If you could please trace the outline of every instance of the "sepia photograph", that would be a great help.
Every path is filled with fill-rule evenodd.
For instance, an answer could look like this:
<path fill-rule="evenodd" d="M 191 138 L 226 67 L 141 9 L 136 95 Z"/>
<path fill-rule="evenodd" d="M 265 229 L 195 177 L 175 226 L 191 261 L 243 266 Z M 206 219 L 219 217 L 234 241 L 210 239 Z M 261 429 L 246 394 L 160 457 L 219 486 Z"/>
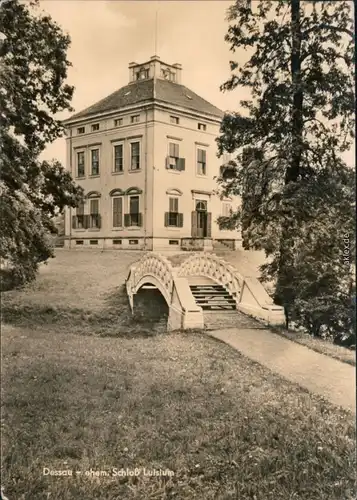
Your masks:
<path fill-rule="evenodd" d="M 1 465 L 1 500 L 354 500 L 356 496 L 356 201 L 355 136 L 355 0 L 0 0 L 0 117 Z"/>

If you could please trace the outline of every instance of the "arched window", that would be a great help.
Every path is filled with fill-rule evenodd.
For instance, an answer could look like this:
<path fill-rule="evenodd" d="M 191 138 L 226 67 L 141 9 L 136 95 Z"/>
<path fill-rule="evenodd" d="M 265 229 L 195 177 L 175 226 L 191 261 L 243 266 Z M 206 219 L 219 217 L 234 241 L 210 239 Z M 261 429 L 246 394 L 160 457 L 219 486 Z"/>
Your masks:
<path fill-rule="evenodd" d="M 207 201 L 205 200 L 197 200 L 195 205 L 196 211 L 201 212 L 206 212 L 207 210 Z"/>
<path fill-rule="evenodd" d="M 123 196 L 125 193 L 122 189 L 118 188 L 114 188 L 116 189 L 111 190 L 109 194 L 111 196 Z"/>
<path fill-rule="evenodd" d="M 94 198 L 99 198 L 101 197 L 101 193 L 96 191 L 91 191 L 87 193 L 86 197 L 87 199 Z"/>
<path fill-rule="evenodd" d="M 128 188 L 125 192 L 126 195 L 131 195 L 142 194 L 142 190 L 136 187 L 132 187 Z"/>

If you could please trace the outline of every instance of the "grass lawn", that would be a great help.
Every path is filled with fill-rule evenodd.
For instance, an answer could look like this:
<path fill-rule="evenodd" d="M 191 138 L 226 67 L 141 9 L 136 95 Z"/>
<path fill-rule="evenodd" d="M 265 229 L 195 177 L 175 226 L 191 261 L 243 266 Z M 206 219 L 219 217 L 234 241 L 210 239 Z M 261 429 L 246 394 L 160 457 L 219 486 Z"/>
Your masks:
<path fill-rule="evenodd" d="M 214 499 L 349 500 L 355 497 L 355 418 L 348 412 L 338 409 L 277 376 L 223 344 L 198 332 L 166 334 L 154 314 L 135 321 L 130 317 L 122 286 L 129 265 L 139 257 L 138 253 L 83 251 L 73 252 L 59 251 L 58 256 L 42 269 L 38 281 L 22 290 L 3 293 L 2 364 L 2 482 L 9 500 L 48 500 Z M 43 467 L 53 470 L 73 470 L 73 477 L 43 476 Z M 138 476 L 116 476 L 112 469 L 141 469 Z M 171 470 L 175 475 L 154 477 L 144 475 L 143 470 Z M 84 473 L 91 470 L 104 472 L 101 477 Z"/>

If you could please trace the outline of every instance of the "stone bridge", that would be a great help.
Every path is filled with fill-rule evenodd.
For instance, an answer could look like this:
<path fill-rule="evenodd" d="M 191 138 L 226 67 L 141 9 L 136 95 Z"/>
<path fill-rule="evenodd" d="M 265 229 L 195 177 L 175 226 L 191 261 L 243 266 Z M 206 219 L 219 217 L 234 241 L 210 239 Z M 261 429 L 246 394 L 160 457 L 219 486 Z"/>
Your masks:
<path fill-rule="evenodd" d="M 202 302 L 194 295 L 193 288 L 201 285 L 203 290 L 209 288 L 222 290 L 221 294 L 229 298 L 230 307 L 271 325 L 284 324 L 284 315 L 283 308 L 274 304 L 264 287 L 257 278 L 244 276 L 244 274 L 227 262 L 213 254 L 201 253 L 194 254 L 179 260 L 176 265 L 163 255 L 150 252 L 131 266 L 126 282 L 126 289 L 131 309 L 134 313 L 134 296 L 143 287 L 155 287 L 160 291 L 168 305 L 169 311 L 167 330 L 171 331 L 179 329 L 204 329 L 204 314 Z"/>

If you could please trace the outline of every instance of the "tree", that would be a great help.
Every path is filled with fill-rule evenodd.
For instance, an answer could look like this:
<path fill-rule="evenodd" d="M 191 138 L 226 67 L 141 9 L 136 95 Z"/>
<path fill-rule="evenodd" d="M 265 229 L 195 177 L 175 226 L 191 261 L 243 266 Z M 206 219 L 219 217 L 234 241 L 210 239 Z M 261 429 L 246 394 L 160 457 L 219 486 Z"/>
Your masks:
<path fill-rule="evenodd" d="M 353 172 L 346 167 L 341 155 L 350 148 L 354 135 L 354 49 L 351 2 L 283 0 L 253 2 L 237 0 L 228 12 L 229 28 L 225 38 L 233 51 L 245 49 L 246 63 L 230 62 L 232 77 L 220 87 L 224 92 L 246 86 L 251 92 L 251 100 L 241 101 L 242 112 L 228 113 L 224 116 L 218 141 L 219 154 L 236 152 L 236 159 L 223 167 L 218 181 L 224 194 L 238 194 L 242 196 L 242 205 L 229 221 L 220 219 L 221 227 L 241 227 L 244 248 L 264 249 L 270 261 L 263 269 L 263 279 L 275 279 L 275 301 L 285 307 L 287 318 L 303 319 L 302 305 L 314 298 L 316 288 L 307 286 L 325 279 L 331 284 L 323 289 L 330 296 L 338 282 L 346 292 L 350 277 L 350 269 L 340 265 L 343 233 L 354 234 L 354 203 Z M 303 271 L 307 251 L 311 272 Z M 327 259 L 325 267 L 317 272 L 324 255 Z M 301 287 L 303 278 L 307 287 Z M 313 331 L 320 333 L 321 326 Z"/>
<path fill-rule="evenodd" d="M 64 128 L 54 115 L 64 110 L 71 110 L 70 103 L 74 89 L 65 83 L 69 63 L 65 55 L 71 40 L 52 19 L 39 11 L 38 0 L 27 3 L 15 0 L 1 2 L 0 11 L 1 41 L 0 50 L 0 98 L 1 120 L 0 124 L 1 194 L 1 215 L 2 223 L 0 237 L 1 258 L 10 263 L 16 277 L 21 281 L 33 279 L 36 274 L 38 262 L 53 255 L 50 233 L 55 231 L 53 216 L 62 212 L 65 206 L 76 206 L 82 197 L 82 190 L 73 183 L 71 176 L 58 161 L 46 162 L 38 159 L 47 144 L 64 135 Z"/>

